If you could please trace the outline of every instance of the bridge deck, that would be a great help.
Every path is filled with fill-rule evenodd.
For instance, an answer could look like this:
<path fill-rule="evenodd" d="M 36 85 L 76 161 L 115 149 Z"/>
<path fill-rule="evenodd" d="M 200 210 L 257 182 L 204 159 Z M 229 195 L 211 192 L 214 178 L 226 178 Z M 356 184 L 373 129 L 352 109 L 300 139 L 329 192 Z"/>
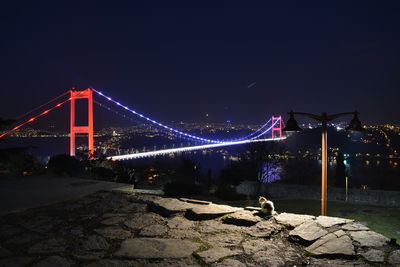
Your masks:
<path fill-rule="evenodd" d="M 115 160 L 124 160 L 135 159 L 165 155 L 183 152 L 208 149 L 212 148 L 228 146 L 235 145 L 250 143 L 259 142 L 274 141 L 278 141 L 286 139 L 286 137 L 282 137 L 280 138 L 274 138 L 260 139 L 246 140 L 238 141 L 226 142 L 215 144 L 210 144 L 186 147 L 167 149 L 146 152 L 114 156 L 108 157 L 108 159 Z"/>

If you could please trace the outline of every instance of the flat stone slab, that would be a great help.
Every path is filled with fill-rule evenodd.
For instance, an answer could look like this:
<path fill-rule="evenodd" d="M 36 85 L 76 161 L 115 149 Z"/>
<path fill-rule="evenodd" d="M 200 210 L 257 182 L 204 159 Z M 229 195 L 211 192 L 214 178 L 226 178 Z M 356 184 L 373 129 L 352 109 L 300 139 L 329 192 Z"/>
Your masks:
<path fill-rule="evenodd" d="M 16 258 L 12 258 L 0 259 L 0 266 L 8 267 L 21 266 L 26 266 L 35 259 L 32 257 L 14 257 Z"/>
<path fill-rule="evenodd" d="M 121 216 L 115 216 L 108 218 L 100 222 L 103 224 L 106 225 L 114 225 L 122 223 L 126 221 L 127 219 L 125 217 Z"/>
<path fill-rule="evenodd" d="M 96 235 L 92 235 L 82 242 L 82 248 L 85 250 L 107 250 L 110 246 L 110 245 L 106 240 L 104 237 Z"/>
<path fill-rule="evenodd" d="M 53 238 L 37 243 L 29 248 L 28 252 L 34 254 L 46 254 L 51 253 L 64 252 L 66 249 L 65 244 L 66 246 L 66 243 L 64 239 Z"/>
<path fill-rule="evenodd" d="M 342 231 L 343 230 L 350 231 L 366 231 L 371 230 L 368 227 L 362 224 L 357 222 L 352 222 L 354 223 L 347 223 L 341 226 Z"/>
<path fill-rule="evenodd" d="M 133 189 L 134 194 L 135 193 L 143 194 L 147 194 L 159 196 L 165 195 L 164 194 L 163 190 L 146 189 Z"/>
<path fill-rule="evenodd" d="M 314 241 L 327 234 L 328 234 L 328 231 L 327 231 L 318 225 L 315 221 L 311 220 L 305 222 L 289 232 L 289 236 L 294 240 L 304 241 L 308 243 Z"/>
<path fill-rule="evenodd" d="M 111 259 L 104 259 L 99 261 L 93 262 L 84 267 L 200 267 L 200 265 L 195 262 L 194 259 L 188 258 L 178 258 L 176 259 L 133 259 L 129 260 Z"/>
<path fill-rule="evenodd" d="M 371 247 L 376 248 L 381 247 L 387 245 L 390 240 L 386 237 L 382 235 L 372 231 L 353 231 L 355 232 L 350 232 L 350 236 L 351 236 L 353 240 L 359 243 L 361 247 Z"/>
<path fill-rule="evenodd" d="M 44 259 L 33 265 L 33 267 L 55 267 L 53 266 L 62 267 L 67 267 L 71 266 L 71 263 L 65 258 L 58 256 L 51 256 Z"/>
<path fill-rule="evenodd" d="M 253 237 L 260 237 L 258 238 L 264 237 L 268 237 L 279 232 L 281 230 L 281 226 L 275 223 L 271 220 L 263 220 L 254 225 L 250 227 L 245 228 L 246 233 Z"/>
<path fill-rule="evenodd" d="M 308 258 L 307 261 L 310 264 L 306 266 L 319 267 L 323 267 L 327 266 L 332 267 L 375 267 L 377 266 L 369 264 L 365 261 L 360 259 L 358 260 L 340 259 L 320 258 Z"/>
<path fill-rule="evenodd" d="M 332 233 L 327 234 L 306 248 L 306 251 L 318 256 L 341 255 L 350 256 L 355 255 L 354 247 L 351 240 L 343 231 L 339 230 L 339 231 Z"/>
<path fill-rule="evenodd" d="M 303 223 L 307 221 L 312 220 L 316 217 L 315 216 L 307 215 L 302 215 L 290 213 L 282 213 L 274 217 L 278 223 L 288 226 L 293 227 L 293 228 L 298 226 Z"/>
<path fill-rule="evenodd" d="M 347 219 L 335 217 L 325 216 L 319 216 L 316 218 L 316 222 L 322 226 L 326 228 L 327 228 L 331 227 L 335 225 L 339 225 L 349 223 L 355 221 L 353 220 Z"/>
<path fill-rule="evenodd" d="M 68 234 L 74 235 L 78 237 L 81 237 L 83 234 L 84 230 L 82 226 L 73 226 L 75 227 L 66 229 L 64 233 L 68 235 L 70 235 Z"/>
<path fill-rule="evenodd" d="M 168 231 L 168 230 L 167 226 L 158 224 L 154 225 L 152 225 L 144 227 L 139 233 L 140 236 L 151 237 L 159 237 L 165 235 Z"/>
<path fill-rule="evenodd" d="M 153 205 L 160 209 L 162 209 L 165 213 L 170 214 L 178 213 L 182 212 L 186 212 L 187 210 L 197 206 L 198 205 L 178 200 L 179 199 L 169 198 L 160 198 L 152 201 Z"/>
<path fill-rule="evenodd" d="M 383 263 L 384 261 L 384 251 L 375 249 L 370 249 L 366 251 L 359 254 L 361 255 L 367 260 L 371 262 Z"/>
<path fill-rule="evenodd" d="M 180 201 L 182 201 L 194 204 L 208 205 L 212 203 L 213 202 L 200 200 L 185 198 L 179 198 Z"/>
<path fill-rule="evenodd" d="M 388 258 L 388 262 L 394 266 L 400 266 L 400 250 L 396 250 L 390 253 Z"/>
<path fill-rule="evenodd" d="M 253 267 L 260 266 L 285 266 L 285 258 L 276 253 L 276 250 L 272 249 L 274 250 L 266 251 L 260 251 L 255 253 L 252 257 L 252 259 L 258 264 L 252 266 L 255 266 Z"/>
<path fill-rule="evenodd" d="M 302 258 L 303 251 L 294 248 L 288 243 L 283 242 L 279 240 L 270 240 L 266 241 L 267 245 L 261 250 L 259 250 L 252 255 L 252 259 L 257 263 L 249 266 L 292 266 L 297 265 L 302 262 L 301 258 Z"/>
<path fill-rule="evenodd" d="M 51 217 L 47 216 L 39 216 L 34 218 L 30 218 L 27 220 L 23 220 L 18 222 L 19 225 L 34 232 L 41 233 L 46 233 L 53 229 L 53 227 L 62 222 L 58 219 L 52 219 Z"/>
<path fill-rule="evenodd" d="M 104 237 L 112 239 L 126 239 L 131 237 L 132 236 L 132 232 L 123 229 L 119 227 L 111 226 L 109 227 L 99 228 L 94 230 L 95 232 Z"/>
<path fill-rule="evenodd" d="M 241 231 L 242 227 L 234 225 L 226 224 L 219 222 L 221 221 L 211 220 L 200 221 L 196 229 L 201 233 L 209 233 L 224 232 Z"/>
<path fill-rule="evenodd" d="M 246 254 L 251 255 L 259 251 L 266 251 L 270 249 L 275 246 L 271 241 L 269 241 L 262 239 L 253 239 L 255 240 L 250 240 L 243 242 L 242 246 Z"/>
<path fill-rule="evenodd" d="M 148 212 L 150 213 L 140 214 L 134 214 L 132 218 L 125 221 L 124 224 L 126 226 L 133 229 L 141 229 L 147 226 L 158 224 L 165 224 L 167 223 L 167 219 L 155 213 L 154 213 Z"/>
<path fill-rule="evenodd" d="M 212 264 L 212 267 L 246 267 L 246 264 L 243 263 L 238 260 L 228 258 L 220 262 L 219 262 Z"/>
<path fill-rule="evenodd" d="M 196 251 L 200 246 L 200 244 L 191 241 L 178 239 L 171 239 L 149 238 L 135 238 L 133 239 L 128 239 L 122 242 L 121 247 L 114 255 L 118 257 L 137 258 L 153 259 L 162 258 L 179 258 L 190 257 L 194 251 Z"/>
<path fill-rule="evenodd" d="M 153 194 L 152 195 L 146 194 L 133 194 L 128 196 L 129 200 L 133 202 L 140 203 L 150 204 L 157 200 L 161 199 L 161 197 Z"/>
<path fill-rule="evenodd" d="M 127 260 L 106 259 L 105 259 L 97 261 L 96 261 L 89 264 L 85 265 L 85 267 L 127 267 L 138 266 L 140 265 L 135 265 L 134 262 Z"/>
<path fill-rule="evenodd" d="M 151 262 L 147 262 L 144 264 L 138 265 L 134 265 L 136 266 L 143 267 L 141 266 L 150 267 L 198 267 L 202 266 L 198 264 L 194 259 L 195 258 L 180 258 L 178 259 L 169 259 L 155 260 Z"/>
<path fill-rule="evenodd" d="M 129 203 L 125 205 L 122 205 L 124 206 L 117 208 L 118 212 L 129 213 L 142 213 L 146 212 L 148 208 L 147 205 L 148 204 L 136 203 Z"/>
<path fill-rule="evenodd" d="M 346 235 L 346 234 L 347 233 L 342 230 L 338 230 L 334 232 L 333 233 L 338 237 L 340 237 Z"/>
<path fill-rule="evenodd" d="M 117 217 L 124 217 L 128 215 L 125 213 L 104 213 L 102 216 L 102 218 L 106 218 Z"/>
<path fill-rule="evenodd" d="M 168 220 L 167 226 L 172 229 L 190 229 L 195 227 L 195 223 L 183 217 L 179 216 L 176 216 L 171 219 Z"/>
<path fill-rule="evenodd" d="M 235 212 L 226 216 L 223 220 L 224 223 L 232 224 L 240 226 L 251 226 L 263 220 L 261 217 L 254 215 L 254 212 L 245 210 L 241 210 L 236 212 Z"/>
<path fill-rule="evenodd" d="M 202 240 L 212 246 L 216 244 L 221 247 L 238 246 L 241 242 L 243 240 L 243 236 L 241 234 L 237 233 L 223 233 L 219 234 L 216 234 L 204 237 L 202 237 Z"/>
<path fill-rule="evenodd" d="M 261 211 L 261 207 L 246 206 L 244 209 L 244 210 L 255 211 Z"/>
<path fill-rule="evenodd" d="M 98 260 L 104 258 L 106 254 L 106 251 L 76 251 L 78 252 L 73 252 L 73 257 L 80 260 Z"/>
<path fill-rule="evenodd" d="M 26 234 L 19 235 L 9 239 L 8 240 L 4 242 L 4 244 L 9 245 L 9 244 L 16 245 L 21 245 L 25 244 L 32 243 L 41 239 L 44 237 L 37 234 L 24 233 Z"/>
<path fill-rule="evenodd" d="M 193 230 L 187 229 L 189 230 L 176 229 L 172 229 L 168 231 L 167 236 L 171 238 L 186 239 L 200 238 L 201 236 L 202 235 L 198 232 Z"/>
<path fill-rule="evenodd" d="M 221 247 L 215 247 L 204 251 L 196 253 L 207 263 L 212 263 L 217 261 L 225 257 L 231 256 L 238 255 L 242 253 L 240 250 L 232 250 L 227 248 Z"/>
<path fill-rule="evenodd" d="M 238 208 L 226 205 L 208 204 L 210 205 L 196 205 L 188 211 L 190 215 L 193 219 L 210 219 L 215 218 L 238 211 L 243 210 L 242 208 Z"/>

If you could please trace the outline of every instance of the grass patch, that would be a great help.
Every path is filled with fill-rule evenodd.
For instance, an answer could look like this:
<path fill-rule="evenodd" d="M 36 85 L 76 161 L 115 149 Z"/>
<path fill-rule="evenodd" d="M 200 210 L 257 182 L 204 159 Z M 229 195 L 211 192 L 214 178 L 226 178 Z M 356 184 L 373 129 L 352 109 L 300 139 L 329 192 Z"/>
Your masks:
<path fill-rule="evenodd" d="M 347 203 L 343 202 L 328 202 L 327 207 L 327 215 L 329 216 L 346 218 L 355 220 L 365 224 L 372 230 L 382 234 L 389 238 L 395 238 L 398 245 L 400 245 L 400 207 L 385 207 L 369 205 Z M 316 216 L 320 215 L 320 201 L 316 200 L 300 200 L 274 200 L 275 209 L 279 213 L 284 212 L 302 214 L 307 214 Z M 223 202 L 226 204 L 239 207 L 252 206 L 257 206 L 259 205 L 256 200 L 248 200 L 246 201 L 235 201 Z"/>
<path fill-rule="evenodd" d="M 400 207 L 384 207 L 336 202 L 328 202 L 327 209 L 327 216 L 341 217 L 355 220 L 364 223 L 366 223 L 369 228 L 374 231 L 382 234 L 390 238 L 396 238 L 398 244 L 400 244 Z M 287 212 L 305 214 L 309 214 L 317 216 L 320 214 L 320 201 L 312 200 L 277 200 L 273 202 L 278 212 Z"/>

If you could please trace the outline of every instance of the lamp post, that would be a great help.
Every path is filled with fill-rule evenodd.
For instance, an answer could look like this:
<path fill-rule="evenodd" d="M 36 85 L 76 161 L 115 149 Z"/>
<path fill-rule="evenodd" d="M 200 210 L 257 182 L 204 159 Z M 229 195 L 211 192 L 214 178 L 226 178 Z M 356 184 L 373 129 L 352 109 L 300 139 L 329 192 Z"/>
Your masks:
<path fill-rule="evenodd" d="M 286 127 L 281 131 L 288 131 L 286 132 L 295 131 L 302 131 L 302 129 L 298 126 L 297 122 L 294 118 L 294 115 L 298 115 L 307 117 L 319 121 L 322 125 L 322 131 L 321 154 L 322 171 L 321 176 L 321 215 L 326 217 L 327 205 L 327 169 L 328 165 L 327 158 L 327 123 L 332 120 L 345 116 L 350 115 L 354 116 L 346 130 L 355 131 L 363 131 L 364 129 L 358 117 L 359 112 L 356 111 L 352 112 L 347 112 L 330 115 L 324 112 L 320 115 L 313 114 L 301 112 L 296 112 L 290 111 L 288 114 L 290 115 L 289 119 L 286 124 Z"/>

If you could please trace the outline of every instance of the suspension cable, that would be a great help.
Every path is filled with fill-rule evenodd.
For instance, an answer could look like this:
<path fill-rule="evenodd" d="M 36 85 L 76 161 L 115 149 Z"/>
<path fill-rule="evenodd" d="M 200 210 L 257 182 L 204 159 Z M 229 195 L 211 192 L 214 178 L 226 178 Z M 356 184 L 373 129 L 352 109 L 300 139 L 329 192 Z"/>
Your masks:
<path fill-rule="evenodd" d="M 113 109 L 106 105 L 95 100 L 93 100 L 94 103 L 98 105 L 104 109 L 105 109 L 114 113 L 124 118 L 128 119 L 133 122 L 137 123 L 140 122 L 136 119 L 133 119 L 132 117 L 125 115 Z M 176 135 L 175 135 L 169 131 L 165 131 L 165 129 L 163 132 L 168 135 L 170 136 L 177 137 L 181 137 Z M 189 140 L 193 140 L 193 138 L 185 137 Z M 195 141 L 198 141 L 196 138 Z M 147 128 L 151 128 L 151 125 L 150 127 Z"/>
<path fill-rule="evenodd" d="M 51 103 L 65 95 L 69 93 L 70 92 L 69 90 L 56 97 L 41 105 L 23 114 L 22 114 L 15 119 L 18 120 L 19 120 L 29 114 Z"/>
<path fill-rule="evenodd" d="M 8 134 L 12 132 L 29 123 L 31 123 L 37 119 L 38 118 L 42 116 L 47 114 L 53 110 L 60 107 L 64 104 L 70 100 L 70 98 L 68 98 L 68 99 L 62 102 L 61 102 L 54 106 L 33 117 L 32 117 L 28 120 L 20 124 L 9 130 L 5 132 L 0 135 L 0 139 L 7 135 Z"/>
<path fill-rule="evenodd" d="M 191 138 L 195 140 L 208 142 L 213 143 L 223 143 L 224 141 L 209 139 L 204 138 L 189 134 L 170 127 L 154 120 L 136 111 L 131 109 L 128 107 L 123 105 L 117 101 L 114 100 L 110 97 L 97 90 L 92 88 L 92 90 L 109 101 L 121 107 L 139 117 L 147 121 L 157 125 L 163 128 L 181 135 L 184 136 Z M 270 127 L 265 131 L 258 135 L 256 136 L 258 137 L 264 134 L 270 130 L 274 126 Z M 240 139 L 235 139 L 236 141 L 240 140 L 244 140 L 248 138 L 242 138 Z M 263 128 L 265 124 L 260 128 Z M 253 138 L 250 139 L 254 139 L 254 136 Z"/>

